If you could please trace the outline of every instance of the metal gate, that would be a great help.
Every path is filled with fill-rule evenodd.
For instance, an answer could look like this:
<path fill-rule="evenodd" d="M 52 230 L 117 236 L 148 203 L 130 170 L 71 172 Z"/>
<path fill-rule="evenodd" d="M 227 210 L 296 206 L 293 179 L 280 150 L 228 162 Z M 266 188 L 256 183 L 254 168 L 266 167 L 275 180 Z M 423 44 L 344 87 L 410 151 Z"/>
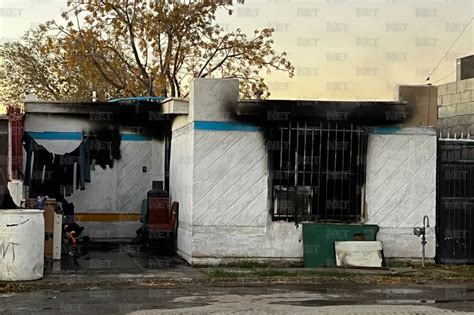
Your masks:
<path fill-rule="evenodd" d="M 474 263 L 474 141 L 442 139 L 438 141 L 437 203 L 437 261 L 441 263 Z"/>

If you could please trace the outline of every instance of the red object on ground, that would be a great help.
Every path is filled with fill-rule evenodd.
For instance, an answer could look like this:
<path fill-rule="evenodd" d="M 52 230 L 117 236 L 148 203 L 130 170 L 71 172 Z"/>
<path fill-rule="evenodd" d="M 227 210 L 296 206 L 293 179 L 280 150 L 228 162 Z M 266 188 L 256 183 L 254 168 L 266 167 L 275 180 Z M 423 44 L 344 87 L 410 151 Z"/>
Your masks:
<path fill-rule="evenodd" d="M 170 219 L 169 214 L 169 198 L 165 197 L 164 198 L 160 197 L 153 197 L 149 198 L 148 209 L 148 224 L 164 224 L 169 223 Z"/>
<path fill-rule="evenodd" d="M 173 233 L 175 232 L 176 227 L 179 208 L 179 202 L 173 202 L 171 208 L 164 208 L 165 204 L 168 205 L 168 198 L 153 198 L 156 199 L 165 199 L 160 201 L 156 201 L 156 208 L 149 213 L 149 224 L 147 224 L 147 229 L 149 233 L 150 238 L 156 239 L 161 238 L 171 238 Z M 163 201 L 166 200 L 166 203 Z"/>

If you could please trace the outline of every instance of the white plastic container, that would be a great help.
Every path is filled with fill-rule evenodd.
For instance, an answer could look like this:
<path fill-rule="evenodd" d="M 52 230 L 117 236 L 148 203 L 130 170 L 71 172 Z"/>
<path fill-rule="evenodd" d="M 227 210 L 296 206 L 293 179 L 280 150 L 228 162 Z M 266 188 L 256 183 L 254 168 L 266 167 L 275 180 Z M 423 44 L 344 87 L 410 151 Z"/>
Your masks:
<path fill-rule="evenodd" d="M 11 210 L 0 210 L 0 281 L 22 281 L 39 279 L 43 277 L 44 261 L 44 221 L 43 210 L 31 209 L 15 209 Z"/>
<path fill-rule="evenodd" d="M 336 260 L 337 266 L 354 267 L 382 267 L 382 255 L 383 245 L 381 241 L 336 241 L 335 246 Z"/>

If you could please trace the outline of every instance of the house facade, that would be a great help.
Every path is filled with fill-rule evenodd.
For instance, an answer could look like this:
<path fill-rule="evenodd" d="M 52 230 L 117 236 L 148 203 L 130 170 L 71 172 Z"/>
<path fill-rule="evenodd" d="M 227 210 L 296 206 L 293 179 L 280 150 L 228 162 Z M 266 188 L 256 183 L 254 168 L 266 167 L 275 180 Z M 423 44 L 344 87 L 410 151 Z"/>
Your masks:
<path fill-rule="evenodd" d="M 131 239 L 140 225 L 141 205 L 154 181 L 163 181 L 171 202 L 179 202 L 177 237 L 177 253 L 191 264 L 216 264 L 243 260 L 300 263 L 306 253 L 303 224 L 336 224 L 342 226 L 377 226 L 376 239 L 382 241 L 385 258 L 413 259 L 421 257 L 421 241 L 413 232 L 413 228 L 422 225 L 424 215 L 429 217 L 430 225 L 427 231 L 426 258 L 433 259 L 436 253 L 436 153 L 437 148 L 436 121 L 436 86 L 400 86 L 393 101 L 240 100 L 238 79 L 195 79 L 191 86 L 189 100 L 169 99 L 158 102 L 113 103 L 27 101 L 25 105 L 24 129 L 38 144 L 57 155 L 66 154 L 80 145 L 82 140 L 100 130 L 116 130 L 121 134 L 120 157 L 111 167 L 96 167 L 84 189 L 76 189 L 65 199 L 74 203 L 78 223 L 84 226 L 93 239 Z M 24 187 L 24 196 L 29 197 L 29 187 Z"/>
<path fill-rule="evenodd" d="M 413 112 L 409 110 L 406 101 L 386 102 L 279 101 L 239 101 L 238 80 L 196 79 L 191 88 L 188 114 L 175 115 L 172 121 L 170 168 L 170 198 L 180 202 L 178 233 L 178 253 L 191 264 L 215 264 L 238 260 L 302 261 L 304 254 L 302 223 L 376 224 L 380 228 L 376 238 L 384 242 L 384 257 L 403 258 L 421 258 L 421 240 L 413 234 L 413 227 L 420 226 L 425 215 L 429 217 L 432 226 L 427 231 L 426 257 L 433 259 L 435 255 L 436 130 L 428 125 L 429 116 L 422 127 L 407 123 Z M 403 92 L 398 99 L 410 96 Z"/>

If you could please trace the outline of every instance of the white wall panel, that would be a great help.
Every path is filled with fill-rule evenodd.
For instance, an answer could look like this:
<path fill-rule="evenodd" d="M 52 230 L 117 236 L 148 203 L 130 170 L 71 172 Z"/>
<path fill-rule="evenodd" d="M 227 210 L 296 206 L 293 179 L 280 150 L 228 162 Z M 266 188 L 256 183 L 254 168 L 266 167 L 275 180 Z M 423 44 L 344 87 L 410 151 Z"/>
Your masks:
<path fill-rule="evenodd" d="M 117 172 L 118 168 L 116 164 L 111 170 L 108 166 L 103 170 L 100 166 L 96 165 L 95 170 L 91 172 L 91 183 L 85 183 L 85 190 L 75 190 L 71 196 L 65 197 L 69 202 L 73 202 L 75 206 L 75 213 L 116 213 L 118 208 L 117 189 Z"/>
<path fill-rule="evenodd" d="M 195 143 L 193 197 L 193 221 L 195 225 L 220 225 L 243 226 L 266 225 L 266 220 L 262 220 L 263 213 L 267 213 L 268 183 L 267 155 L 263 135 L 259 132 L 245 132 L 235 131 L 229 132 L 196 130 L 195 132 L 201 140 Z"/>
<path fill-rule="evenodd" d="M 122 159 L 118 161 L 114 167 L 117 167 L 117 199 L 118 207 L 117 211 L 123 213 L 140 213 L 142 200 L 146 198 L 147 191 L 152 188 L 152 184 L 153 176 L 148 174 L 152 169 L 151 165 L 152 147 L 150 141 L 124 141 L 121 145 Z M 143 167 L 147 167 L 147 174 L 143 172 Z"/>
<path fill-rule="evenodd" d="M 413 227 L 422 225 L 423 215 L 429 215 L 431 226 L 435 226 L 436 178 L 436 136 L 431 131 L 424 134 L 382 135 L 370 135 L 368 146 L 366 194 L 368 224 L 376 224 L 381 227 L 377 238 L 384 242 L 384 253 L 386 257 L 397 257 L 412 258 L 421 256 L 420 238 L 412 234 Z M 435 253 L 435 230 L 428 232 L 427 257 L 433 258 Z"/>
<path fill-rule="evenodd" d="M 257 260 L 261 258 L 276 258 L 282 261 L 288 259 L 296 261 L 300 261 L 303 256 L 302 227 L 289 222 L 273 222 L 267 227 L 257 227 L 211 226 L 200 226 L 194 228 L 193 245 L 193 261 L 205 263 L 218 263 L 223 260 L 230 259 L 239 260 L 244 259 Z"/>
<path fill-rule="evenodd" d="M 179 202 L 178 226 L 178 251 L 182 257 L 191 262 L 192 230 L 193 230 L 192 221 L 193 212 L 192 205 L 192 201 L 193 197 L 192 192 L 193 168 L 193 133 L 192 124 L 173 131 L 171 146 L 170 163 L 170 201 L 175 201 Z"/>

